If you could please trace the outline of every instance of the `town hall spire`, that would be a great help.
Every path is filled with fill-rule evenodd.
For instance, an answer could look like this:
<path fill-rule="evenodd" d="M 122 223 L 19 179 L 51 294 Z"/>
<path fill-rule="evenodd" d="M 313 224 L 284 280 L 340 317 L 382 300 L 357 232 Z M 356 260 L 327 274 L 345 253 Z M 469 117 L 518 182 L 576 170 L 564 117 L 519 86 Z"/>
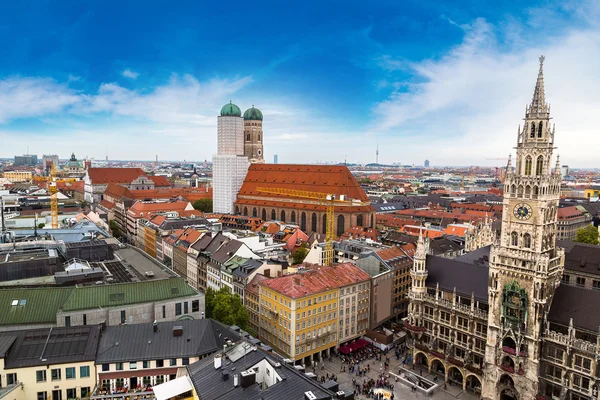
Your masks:
<path fill-rule="evenodd" d="M 545 58 L 543 55 L 539 57 L 539 70 L 537 79 L 531 103 L 528 109 L 527 116 L 530 117 L 539 116 L 542 114 L 547 114 L 549 111 L 548 106 L 545 101 L 544 83 L 543 70 L 543 65 Z"/>

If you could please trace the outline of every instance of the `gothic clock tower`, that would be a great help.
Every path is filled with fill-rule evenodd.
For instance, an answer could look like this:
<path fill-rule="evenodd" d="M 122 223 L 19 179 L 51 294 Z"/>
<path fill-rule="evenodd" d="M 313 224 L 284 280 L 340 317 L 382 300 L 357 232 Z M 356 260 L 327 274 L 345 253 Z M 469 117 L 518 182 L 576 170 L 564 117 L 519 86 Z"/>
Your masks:
<path fill-rule="evenodd" d="M 509 399 L 524 400 L 534 399 L 538 391 L 538 372 L 540 353 L 541 326 L 544 315 L 549 309 L 555 289 L 559 285 L 564 265 L 564 251 L 556 246 L 557 214 L 561 181 L 559 161 L 557 156 L 554 172 L 551 168 L 555 129 L 550 126 L 550 108 L 545 101 L 543 74 L 543 55 L 531 104 L 526 109 L 524 126 L 518 130 L 516 153 L 516 164 L 514 170 L 509 157 L 505 180 L 501 235 L 492 246 L 490 252 L 488 297 L 489 305 L 488 331 L 485 360 L 485 370 L 482 397 L 486 399 Z"/>

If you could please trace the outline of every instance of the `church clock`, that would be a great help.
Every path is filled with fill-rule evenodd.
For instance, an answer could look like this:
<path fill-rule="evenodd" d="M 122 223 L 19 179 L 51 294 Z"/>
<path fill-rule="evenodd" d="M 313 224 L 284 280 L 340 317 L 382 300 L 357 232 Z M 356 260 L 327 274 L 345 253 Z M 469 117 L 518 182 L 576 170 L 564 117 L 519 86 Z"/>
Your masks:
<path fill-rule="evenodd" d="M 532 208 L 529 204 L 525 203 L 520 203 L 516 205 L 514 209 L 514 213 L 515 217 L 521 220 L 527 220 L 532 217 L 533 212 Z"/>

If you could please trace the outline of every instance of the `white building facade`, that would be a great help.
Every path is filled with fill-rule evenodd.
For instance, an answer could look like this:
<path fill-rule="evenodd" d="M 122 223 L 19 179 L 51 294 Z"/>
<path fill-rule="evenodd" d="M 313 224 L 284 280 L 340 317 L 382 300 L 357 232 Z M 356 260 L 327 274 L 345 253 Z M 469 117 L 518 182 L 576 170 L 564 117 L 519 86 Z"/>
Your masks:
<path fill-rule="evenodd" d="M 234 214 L 234 209 L 233 204 L 245 177 L 249 166 L 248 158 L 244 156 L 244 120 L 241 115 L 241 110 L 234 104 L 228 103 L 221 110 L 221 114 L 218 118 L 218 139 L 217 154 L 213 156 L 213 211 L 216 213 L 221 213 Z"/>

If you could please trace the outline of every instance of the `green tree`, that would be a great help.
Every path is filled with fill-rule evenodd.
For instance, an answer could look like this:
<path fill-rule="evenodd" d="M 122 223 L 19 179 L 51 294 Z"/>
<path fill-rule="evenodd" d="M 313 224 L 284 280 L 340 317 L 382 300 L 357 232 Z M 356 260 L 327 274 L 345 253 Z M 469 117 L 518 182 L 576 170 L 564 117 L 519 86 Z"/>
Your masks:
<path fill-rule="evenodd" d="M 293 265 L 300 264 L 302 263 L 308 254 L 309 251 L 306 247 L 306 243 L 303 243 L 301 247 L 294 252 L 293 257 Z"/>
<path fill-rule="evenodd" d="M 45 227 L 45 223 L 40 223 L 37 225 L 38 229 L 43 229 Z"/>
<path fill-rule="evenodd" d="M 213 312 L 214 302 L 216 293 L 212 288 L 208 288 L 205 293 L 205 314 L 206 318 L 212 318 Z"/>
<path fill-rule="evenodd" d="M 204 198 L 206 199 L 200 199 L 194 202 L 193 201 L 192 207 L 193 205 L 194 209 L 199 210 L 205 213 L 211 213 L 213 209 L 213 204 L 212 199 L 208 198 Z"/>
<path fill-rule="evenodd" d="M 236 325 L 243 329 L 247 329 L 249 316 L 248 312 L 243 305 L 240 297 L 238 294 L 232 295 L 227 287 L 223 287 L 217 292 L 211 289 L 207 289 L 205 296 L 205 312 L 207 318 L 212 318 L 227 325 Z"/>
<path fill-rule="evenodd" d="M 109 227 L 112 233 L 113 237 L 118 238 L 122 237 L 121 236 L 121 232 L 120 229 L 117 224 L 116 221 L 112 220 L 110 220 L 109 223 Z"/>
<path fill-rule="evenodd" d="M 578 230 L 576 234 L 576 238 L 573 240 L 576 242 L 598 245 L 599 243 L 599 231 L 594 225 L 590 225 L 585 227 Z"/>

